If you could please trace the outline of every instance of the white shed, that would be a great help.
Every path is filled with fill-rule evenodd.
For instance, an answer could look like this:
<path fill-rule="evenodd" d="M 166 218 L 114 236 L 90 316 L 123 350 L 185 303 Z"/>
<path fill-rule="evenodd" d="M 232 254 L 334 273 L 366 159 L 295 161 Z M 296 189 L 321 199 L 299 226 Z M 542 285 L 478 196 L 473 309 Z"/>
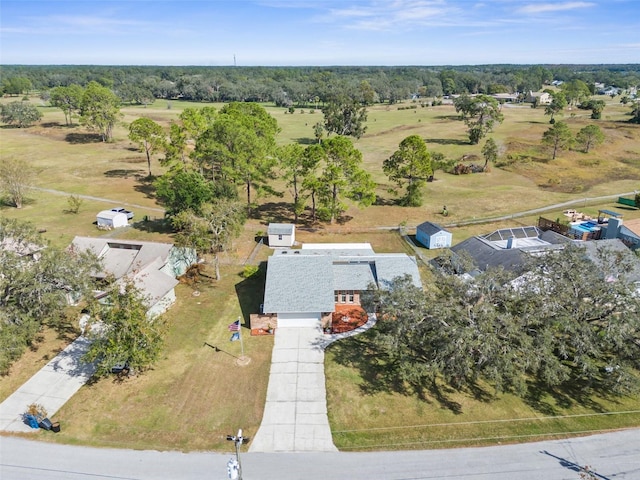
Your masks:
<path fill-rule="evenodd" d="M 429 249 L 442 248 L 450 247 L 452 242 L 452 234 L 440 226 L 432 222 L 424 222 L 416 227 L 416 240 Z"/>
<path fill-rule="evenodd" d="M 102 227 L 115 228 L 127 226 L 128 222 L 127 216 L 125 213 L 110 211 L 112 210 L 105 210 L 97 213 L 97 226 Z"/>
<path fill-rule="evenodd" d="M 270 247 L 290 247 L 294 245 L 295 241 L 295 225 L 291 224 L 274 223 L 270 223 L 268 227 L 268 242 Z"/>

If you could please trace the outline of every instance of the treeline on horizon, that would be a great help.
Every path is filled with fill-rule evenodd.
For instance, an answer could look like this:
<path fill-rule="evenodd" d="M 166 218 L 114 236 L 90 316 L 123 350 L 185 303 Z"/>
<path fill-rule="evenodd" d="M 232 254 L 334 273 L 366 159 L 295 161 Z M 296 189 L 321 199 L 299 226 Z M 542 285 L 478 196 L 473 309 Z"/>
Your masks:
<path fill-rule="evenodd" d="M 112 89 L 125 103 L 149 103 L 154 99 L 179 99 L 202 102 L 226 102 L 239 101 L 272 102 L 279 106 L 311 106 L 326 102 L 339 94 L 359 98 L 365 103 L 394 103 L 413 97 L 437 97 L 467 93 L 472 94 L 521 93 L 540 90 L 554 81 L 567 81 L 578 79 L 595 89 L 596 82 L 623 89 L 640 86 L 640 64 L 584 65 L 521 65 L 499 64 L 466 66 L 381 66 L 279 67 L 195 66 L 112 66 L 88 65 L 0 65 L 2 84 L 13 78 L 28 79 L 33 90 L 43 92 L 55 87 L 75 84 L 85 86 L 92 80 Z M 15 93 L 5 89 L 2 93 L 9 94 Z"/>

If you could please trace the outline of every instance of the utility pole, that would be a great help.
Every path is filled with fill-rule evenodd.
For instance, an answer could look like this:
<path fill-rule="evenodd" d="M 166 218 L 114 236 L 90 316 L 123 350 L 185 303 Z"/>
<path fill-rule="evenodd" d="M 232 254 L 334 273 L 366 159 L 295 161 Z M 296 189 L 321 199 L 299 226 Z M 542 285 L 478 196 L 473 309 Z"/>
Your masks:
<path fill-rule="evenodd" d="M 238 429 L 237 435 L 227 435 L 226 438 L 229 441 L 233 441 L 235 445 L 236 458 L 229 461 L 227 465 L 228 478 L 231 480 L 242 480 L 242 469 L 240 459 L 240 446 L 245 443 L 249 442 L 250 438 L 242 436 L 242 429 Z"/>

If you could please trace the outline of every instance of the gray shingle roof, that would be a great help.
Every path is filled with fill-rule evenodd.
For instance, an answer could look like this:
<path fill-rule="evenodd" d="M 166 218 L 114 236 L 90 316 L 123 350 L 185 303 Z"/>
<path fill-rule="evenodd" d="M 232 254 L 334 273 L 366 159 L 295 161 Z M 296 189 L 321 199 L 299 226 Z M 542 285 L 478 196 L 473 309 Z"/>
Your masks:
<path fill-rule="evenodd" d="M 375 254 L 371 249 L 356 249 L 350 250 L 346 247 L 333 249 L 285 250 L 276 252 L 268 260 L 263 309 L 264 313 L 311 312 L 332 312 L 335 307 L 334 290 L 353 290 L 360 291 L 368 289 L 371 283 L 377 284 L 379 288 L 386 288 L 394 278 L 410 273 L 415 285 L 421 287 L 420 276 L 415 258 L 404 254 Z"/>
<path fill-rule="evenodd" d="M 292 235 L 294 230 L 294 224 L 273 223 L 269 223 L 267 231 L 268 235 Z"/>
<path fill-rule="evenodd" d="M 334 305 L 333 278 L 331 256 L 273 255 L 268 260 L 263 309 L 264 313 L 313 312 L 328 312 L 333 311 Z"/>
<path fill-rule="evenodd" d="M 427 221 L 420 224 L 416 227 L 416 231 L 421 231 L 428 235 L 432 235 L 441 231 L 447 231 L 446 229 L 437 224 L 432 222 Z"/>

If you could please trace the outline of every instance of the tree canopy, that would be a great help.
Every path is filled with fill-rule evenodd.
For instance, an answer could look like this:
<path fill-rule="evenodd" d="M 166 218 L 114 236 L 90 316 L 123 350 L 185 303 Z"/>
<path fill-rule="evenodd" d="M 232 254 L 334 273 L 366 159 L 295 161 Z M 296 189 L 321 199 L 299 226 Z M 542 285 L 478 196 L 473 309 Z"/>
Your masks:
<path fill-rule="evenodd" d="M 146 155 L 148 166 L 149 178 L 152 174 L 151 169 L 151 155 L 158 150 L 163 149 L 166 143 L 166 136 L 161 126 L 149 118 L 142 117 L 133 121 L 129 127 L 129 139 L 138 144 L 140 148 Z"/>
<path fill-rule="evenodd" d="M 460 118 L 464 121 L 468 128 L 469 139 L 471 144 L 478 144 L 481 139 L 485 137 L 487 133 L 491 132 L 495 124 L 503 122 L 503 116 L 500 110 L 500 106 L 497 100 L 491 96 L 485 95 L 470 96 L 465 94 L 454 99 L 454 104 L 456 111 L 460 114 Z"/>
<path fill-rule="evenodd" d="M 570 129 L 566 123 L 560 121 L 555 123 L 547 130 L 543 134 L 542 143 L 551 147 L 552 149 L 552 159 L 555 159 L 559 151 L 569 148 L 573 144 L 574 138 Z"/>
<path fill-rule="evenodd" d="M 103 142 L 111 141 L 114 127 L 121 116 L 120 111 L 120 99 L 108 88 L 101 85 L 97 82 L 91 81 L 87 86 L 83 94 L 80 106 L 81 122 L 89 128 L 98 132 Z"/>
<path fill-rule="evenodd" d="M 150 368 L 158 358 L 164 341 L 165 323 L 160 315 L 150 319 L 147 315 L 147 308 L 144 297 L 134 284 L 129 282 L 122 284 L 117 282 L 112 284 L 106 296 L 92 305 L 88 337 L 93 341 L 83 358 L 84 362 L 93 362 L 96 366 L 95 375 L 99 377 L 110 375 L 113 365 L 126 363 L 134 372 L 142 372 Z"/>
<path fill-rule="evenodd" d="M 400 188 L 406 187 L 406 191 L 401 200 L 401 204 L 407 206 L 420 206 L 422 203 L 423 195 L 421 191 L 427 179 L 433 175 L 431 156 L 427 149 L 426 144 L 422 138 L 418 135 L 411 135 L 402 140 L 398 149 L 387 159 L 383 163 L 383 171 L 389 178 L 393 182 Z"/>
<path fill-rule="evenodd" d="M 366 106 L 360 103 L 357 99 L 343 95 L 332 98 L 329 102 L 323 109 L 325 121 L 325 128 L 327 132 L 334 133 L 341 136 L 352 136 L 356 138 L 360 138 L 365 133 L 366 129 L 367 113 Z"/>
<path fill-rule="evenodd" d="M 605 138 L 604 134 L 599 126 L 591 124 L 586 126 L 581 129 L 576 136 L 576 142 L 582 145 L 585 153 L 588 153 L 591 147 L 598 145 L 604 142 Z"/>
<path fill-rule="evenodd" d="M 442 384 L 458 389 L 472 388 L 481 380 L 490 384 L 498 392 L 508 391 L 522 396 L 541 386 L 547 389 L 568 388 L 572 391 L 594 388 L 622 393 L 637 387 L 640 362 L 640 300 L 635 294 L 635 286 L 628 275 L 631 255 L 600 249 L 590 260 L 582 247 L 570 246 L 565 249 L 530 258 L 526 276 L 516 279 L 514 274 L 499 270 L 488 270 L 470 282 L 454 275 L 437 273 L 434 286 L 426 292 L 412 284 L 409 278 L 397 278 L 388 290 L 374 290 L 364 301 L 368 307 L 377 306 L 379 321 L 372 333 L 372 345 L 377 361 L 386 368 L 379 370 L 398 377 L 420 393 L 424 388 L 438 390 Z"/>
<path fill-rule="evenodd" d="M 38 108 L 26 101 L 16 101 L 4 104 L 0 107 L 0 117 L 3 123 L 11 125 L 15 125 L 20 128 L 29 126 L 38 121 L 42 118 L 42 114 Z"/>
<path fill-rule="evenodd" d="M 99 266 L 94 254 L 72 251 L 64 251 L 49 245 L 31 225 L 0 216 L 0 300 L 0 372 L 5 373 L 12 361 L 19 357 L 27 346 L 31 344 L 43 325 L 47 325 L 56 328 L 62 325 L 66 320 L 66 308 L 70 297 L 76 297 L 90 292 L 93 285 L 90 273 Z"/>

